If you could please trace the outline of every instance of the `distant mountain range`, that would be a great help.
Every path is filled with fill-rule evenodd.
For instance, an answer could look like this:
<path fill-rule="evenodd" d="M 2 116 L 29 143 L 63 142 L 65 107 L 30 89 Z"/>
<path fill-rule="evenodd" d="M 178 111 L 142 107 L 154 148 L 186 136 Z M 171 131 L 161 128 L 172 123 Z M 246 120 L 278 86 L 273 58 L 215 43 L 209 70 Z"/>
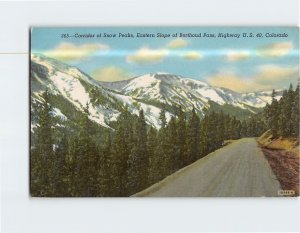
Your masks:
<path fill-rule="evenodd" d="M 60 118 L 62 123 L 73 120 L 75 114 L 80 114 L 88 101 L 90 105 L 91 120 L 106 128 L 112 128 L 112 122 L 116 120 L 121 111 L 126 107 L 131 113 L 137 115 L 139 110 L 144 109 L 146 121 L 149 125 L 159 128 L 159 114 L 162 108 L 166 108 L 166 113 L 167 119 L 174 115 L 180 106 L 185 111 L 189 111 L 194 107 L 199 116 L 203 116 L 204 112 L 213 110 L 220 111 L 220 110 L 244 119 L 255 113 L 259 112 L 266 104 L 271 102 L 271 95 L 272 91 L 255 92 L 242 94 L 225 88 L 211 86 L 204 82 L 188 78 L 178 75 L 163 73 L 154 73 L 142 75 L 128 80 L 113 82 L 99 82 L 75 67 L 67 65 L 54 59 L 46 57 L 42 55 L 33 54 L 31 57 L 31 95 L 32 133 L 36 127 L 35 118 L 35 106 L 41 103 L 42 98 L 40 93 L 48 89 L 52 97 L 53 114 Z M 282 92 L 278 90 L 276 98 L 281 98 Z"/>

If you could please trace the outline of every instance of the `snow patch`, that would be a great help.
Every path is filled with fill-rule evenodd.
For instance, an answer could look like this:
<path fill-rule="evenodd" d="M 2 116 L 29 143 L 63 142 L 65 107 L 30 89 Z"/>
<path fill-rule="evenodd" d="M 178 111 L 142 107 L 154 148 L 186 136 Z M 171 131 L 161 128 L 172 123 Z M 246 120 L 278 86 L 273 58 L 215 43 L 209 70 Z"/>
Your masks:
<path fill-rule="evenodd" d="M 141 76 L 140 76 L 134 79 L 126 85 L 123 89 L 123 91 L 127 92 L 141 88 L 147 88 L 151 87 L 151 85 L 161 82 L 161 81 L 155 78 L 154 75 L 150 74 L 145 75 Z"/>
<path fill-rule="evenodd" d="M 78 79 L 64 73 L 58 72 L 56 72 L 56 74 L 50 77 L 50 78 L 62 95 L 71 102 L 78 108 L 82 111 L 84 107 L 85 107 L 87 103 L 90 103 L 90 99 L 89 95 L 85 90 L 85 89 Z M 90 114 L 91 114 L 89 118 L 99 124 L 105 127 L 110 128 L 105 122 L 104 115 L 98 110 L 97 109 L 90 105 L 89 108 Z"/>
<path fill-rule="evenodd" d="M 132 97 L 124 95 L 118 94 L 114 94 L 116 98 L 120 100 L 128 106 L 129 106 L 129 109 L 128 110 L 133 114 L 138 115 L 141 108 L 144 111 L 145 117 L 146 122 L 156 128 L 160 128 L 159 114 L 160 114 L 161 109 L 157 107 L 140 102 L 137 101 L 132 98 Z M 166 118 L 168 122 L 171 118 L 172 114 L 171 114 L 168 112 L 166 112 Z"/>
<path fill-rule="evenodd" d="M 226 103 L 223 99 L 224 98 L 221 98 L 215 90 L 211 88 L 205 88 L 197 90 L 198 94 L 199 93 L 204 97 L 210 99 L 210 100 L 222 105 Z"/>
<path fill-rule="evenodd" d="M 61 110 L 57 108 L 53 108 L 53 111 L 54 115 L 58 116 L 60 119 L 66 121 L 67 119 L 67 117 L 60 111 Z"/>

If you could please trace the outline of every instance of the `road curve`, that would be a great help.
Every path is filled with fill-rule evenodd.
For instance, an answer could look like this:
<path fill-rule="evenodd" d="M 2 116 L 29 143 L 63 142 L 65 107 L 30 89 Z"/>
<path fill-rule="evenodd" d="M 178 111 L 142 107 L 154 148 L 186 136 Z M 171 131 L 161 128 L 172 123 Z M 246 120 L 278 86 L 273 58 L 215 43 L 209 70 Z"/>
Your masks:
<path fill-rule="evenodd" d="M 278 196 L 278 191 L 281 187 L 270 167 L 262 152 L 258 146 L 254 138 L 244 138 L 234 142 L 229 145 L 217 150 L 203 158 L 167 177 L 163 180 L 136 194 L 133 196 L 140 197 L 144 196 L 155 197 L 241 197 Z"/>

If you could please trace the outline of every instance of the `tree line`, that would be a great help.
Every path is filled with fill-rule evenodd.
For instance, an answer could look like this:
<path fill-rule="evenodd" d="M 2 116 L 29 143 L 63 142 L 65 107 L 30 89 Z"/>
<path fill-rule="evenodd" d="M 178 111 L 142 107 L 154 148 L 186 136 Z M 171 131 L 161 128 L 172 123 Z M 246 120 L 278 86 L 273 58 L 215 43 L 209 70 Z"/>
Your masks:
<path fill-rule="evenodd" d="M 284 90 L 282 97 L 280 100 L 275 99 L 276 93 L 273 89 L 272 98 L 272 103 L 267 105 L 264 109 L 264 115 L 266 126 L 271 132 L 274 138 L 283 137 L 299 137 L 299 84 L 294 91 L 293 89 L 292 83 L 288 90 Z"/>
<path fill-rule="evenodd" d="M 59 140 L 54 136 L 55 130 L 51 106 L 49 102 L 49 92 L 43 92 L 43 103 L 38 114 L 37 140 L 31 150 L 31 192 L 33 196 L 130 196 L 161 180 L 167 176 L 203 157 L 222 146 L 225 140 L 247 137 L 259 136 L 270 127 L 275 136 L 287 136 L 298 135 L 299 129 L 296 125 L 299 121 L 299 86 L 294 92 L 291 88 L 283 94 L 282 100 L 276 101 L 274 92 L 272 104 L 266 106 L 262 113 L 243 121 L 222 112 L 207 112 L 201 120 L 194 109 L 189 113 L 182 111 L 180 107 L 176 114 L 167 120 L 166 111 L 163 107 L 159 115 L 160 128 L 157 129 L 146 124 L 143 110 L 140 111 L 138 116 L 132 115 L 127 108 L 123 109 L 118 118 L 114 130 L 106 134 L 104 140 L 98 140 L 93 130 L 94 126 L 89 118 L 89 106 L 87 105 L 78 122 L 79 127 L 78 131 L 68 135 L 65 128 L 59 128 Z"/>

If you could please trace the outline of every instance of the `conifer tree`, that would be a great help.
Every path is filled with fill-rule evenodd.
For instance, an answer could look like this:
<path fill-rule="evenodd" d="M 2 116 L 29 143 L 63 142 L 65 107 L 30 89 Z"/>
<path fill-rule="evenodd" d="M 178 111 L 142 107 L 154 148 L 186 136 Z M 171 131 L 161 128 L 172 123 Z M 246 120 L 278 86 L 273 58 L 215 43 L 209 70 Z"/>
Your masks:
<path fill-rule="evenodd" d="M 279 104 L 275 97 L 276 93 L 275 94 L 275 90 L 273 90 L 272 95 L 272 102 L 270 106 L 269 111 L 267 114 L 268 120 L 268 125 L 271 130 L 273 137 L 275 137 L 276 138 L 278 136 L 280 124 L 279 123 L 279 113 L 280 115 L 279 108 Z M 285 91 L 283 94 L 284 97 L 285 93 Z"/>
<path fill-rule="evenodd" d="M 244 121 L 242 121 L 241 126 L 241 137 L 247 137 L 248 136 L 247 133 L 247 123 L 244 119 Z"/>
<path fill-rule="evenodd" d="M 166 112 L 164 107 L 163 107 L 160 112 L 159 118 L 160 122 L 160 126 L 163 130 L 166 126 L 167 124 L 166 116 Z"/>
<path fill-rule="evenodd" d="M 148 182 L 148 165 L 147 142 L 147 132 L 145 119 L 143 110 L 140 110 L 138 119 L 137 119 L 134 130 L 134 141 L 132 149 L 127 161 L 127 183 L 126 187 L 129 195 L 133 194 L 141 190 L 147 186 Z"/>
<path fill-rule="evenodd" d="M 55 189 L 55 195 L 58 196 L 68 196 L 69 192 L 68 191 L 68 185 L 69 185 L 67 181 L 68 176 L 67 173 L 68 172 L 67 167 L 67 163 L 68 149 L 69 147 L 66 133 L 64 131 L 61 139 L 58 143 L 57 147 L 54 154 L 55 158 L 54 159 L 54 169 Z"/>
<path fill-rule="evenodd" d="M 299 114 L 300 116 L 299 107 L 299 84 L 298 84 L 294 93 L 293 100 L 292 113 L 290 121 L 291 121 L 291 127 L 292 129 L 291 136 L 295 137 L 299 137 Z"/>
<path fill-rule="evenodd" d="M 222 110 L 218 115 L 219 115 L 218 118 L 217 122 L 218 124 L 218 140 L 222 142 L 225 140 L 225 115 Z"/>
<path fill-rule="evenodd" d="M 140 154 L 138 146 L 134 145 L 130 154 L 128 158 L 127 163 L 128 168 L 126 172 L 127 172 L 127 181 L 126 185 L 127 195 L 131 195 L 139 191 L 141 186 L 141 180 L 139 179 L 141 174 L 140 173 L 140 166 L 139 166 L 142 161 L 141 160 Z"/>
<path fill-rule="evenodd" d="M 157 150 L 156 151 L 158 141 L 157 138 L 157 134 L 156 130 L 152 127 L 151 127 L 148 133 L 147 139 L 147 143 L 148 163 L 149 164 L 148 169 L 148 185 L 151 185 L 159 181 L 160 176 L 159 171 L 160 173 L 159 167 L 161 166 L 161 162 L 160 158 L 161 158 L 160 154 L 156 154 Z"/>
<path fill-rule="evenodd" d="M 77 144 L 78 145 L 79 144 L 78 140 L 78 136 L 72 136 L 68 144 L 68 152 L 66 160 L 66 170 L 67 176 L 66 176 L 68 192 L 72 197 L 80 196 L 78 189 L 78 182 L 77 178 L 81 177 L 80 176 L 79 171 L 79 162 L 77 154 L 78 155 L 79 153 Z"/>
<path fill-rule="evenodd" d="M 170 155 L 167 148 L 169 147 L 168 138 L 168 132 L 166 128 L 162 127 L 158 130 L 157 137 L 156 155 L 158 162 L 160 165 L 161 166 L 157 167 L 158 172 L 157 173 L 158 175 L 157 180 L 160 180 L 169 174 L 170 162 Z M 172 115 L 171 121 L 173 117 L 174 118 Z"/>
<path fill-rule="evenodd" d="M 110 176 L 110 166 L 111 162 L 108 160 L 111 158 L 112 150 L 112 144 L 111 133 L 108 133 L 105 140 L 101 155 L 99 156 L 97 168 L 97 184 L 98 196 L 109 196 Z"/>
<path fill-rule="evenodd" d="M 295 97 L 294 99 L 295 93 L 293 90 L 293 87 L 292 82 L 289 87 L 288 94 L 288 99 L 286 101 L 284 108 L 286 118 L 287 122 L 287 126 L 286 135 L 284 136 L 288 137 L 292 135 L 293 129 L 293 125 L 294 125 L 292 121 L 294 105 Z"/>
<path fill-rule="evenodd" d="M 212 152 L 216 148 L 217 148 L 218 141 L 215 140 L 215 136 L 217 135 L 217 126 L 216 128 L 217 122 L 217 113 L 214 111 L 212 111 L 209 115 L 208 113 L 207 122 L 207 143 L 208 153 Z"/>
<path fill-rule="evenodd" d="M 145 120 L 144 111 L 140 110 L 138 119 L 136 125 L 136 137 L 137 146 L 139 149 L 140 156 L 141 160 L 140 167 L 140 178 L 141 186 L 138 188 L 145 188 L 148 183 L 148 172 L 147 174 L 149 164 L 147 163 L 149 162 L 147 144 L 147 126 Z"/>
<path fill-rule="evenodd" d="M 127 115 L 126 110 L 124 110 L 119 117 L 117 124 L 117 128 L 114 134 L 113 149 L 112 153 L 109 159 L 110 163 L 109 167 L 111 171 L 110 176 L 111 185 L 110 192 L 112 196 L 123 196 L 125 191 L 126 179 L 125 181 L 127 166 L 127 162 L 129 154 L 128 151 L 128 145 L 126 145 L 126 140 L 125 135 Z"/>
<path fill-rule="evenodd" d="M 200 139 L 199 143 L 200 153 L 200 158 L 204 157 L 208 152 L 208 117 L 206 114 L 203 119 L 200 122 Z"/>
<path fill-rule="evenodd" d="M 178 130 L 176 120 L 174 116 L 172 116 L 166 128 L 166 136 L 164 140 L 164 151 L 165 165 L 166 173 L 164 174 L 168 175 L 174 172 L 182 167 L 183 163 L 182 164 L 182 159 L 184 158 L 181 153 L 185 152 L 180 150 L 180 146 L 182 143 L 182 138 L 179 136 L 181 135 L 179 131 Z"/>
<path fill-rule="evenodd" d="M 187 145 L 186 162 L 184 163 L 189 164 L 195 161 L 199 158 L 200 154 L 199 149 L 199 142 L 200 140 L 199 135 L 200 127 L 199 129 L 200 122 L 199 118 L 196 113 L 195 110 L 195 108 L 193 108 L 191 117 L 190 118 L 188 123 L 187 132 Z"/>
<path fill-rule="evenodd" d="M 89 119 L 90 114 L 89 109 L 89 104 L 87 103 L 79 123 L 80 128 L 79 131 L 79 137 L 77 146 L 78 178 L 78 190 L 81 196 L 95 196 L 96 190 L 95 191 L 96 173 L 96 157 L 98 153 L 95 144 L 93 140 L 93 131 L 91 123 Z"/>
<path fill-rule="evenodd" d="M 41 109 L 38 116 L 37 139 L 36 147 L 33 150 L 31 161 L 32 192 L 34 195 L 41 196 L 51 196 L 55 194 L 55 183 L 53 171 L 54 167 L 54 152 L 53 148 L 54 146 L 54 142 L 52 134 L 52 130 L 53 122 L 51 114 L 52 108 L 50 104 L 50 95 L 47 89 L 42 95 L 43 99 Z"/>
<path fill-rule="evenodd" d="M 177 143 L 179 152 L 180 160 L 180 167 L 182 167 L 186 166 L 186 161 L 185 157 L 186 153 L 186 118 L 185 114 L 180 106 L 178 110 L 177 129 Z"/>
<path fill-rule="evenodd" d="M 273 136 L 273 138 L 284 137 L 288 137 L 300 135 L 299 134 L 299 88 L 298 86 L 294 92 L 292 84 L 291 84 L 288 90 L 284 90 L 281 98 L 279 101 L 275 99 L 276 92 L 273 90 L 272 96 L 272 101 L 271 105 L 266 105 L 263 112 L 263 120 L 258 118 L 257 123 L 258 125 L 265 130 L 270 129 Z"/>

